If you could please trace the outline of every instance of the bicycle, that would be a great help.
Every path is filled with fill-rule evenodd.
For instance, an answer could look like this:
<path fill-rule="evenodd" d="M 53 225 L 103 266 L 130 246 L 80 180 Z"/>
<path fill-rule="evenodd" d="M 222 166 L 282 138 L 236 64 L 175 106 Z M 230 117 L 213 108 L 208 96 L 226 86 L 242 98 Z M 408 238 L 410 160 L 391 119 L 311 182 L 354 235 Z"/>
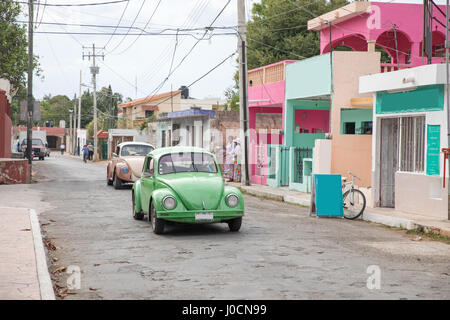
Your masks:
<path fill-rule="evenodd" d="M 352 176 L 351 182 L 346 182 L 347 180 L 346 178 L 342 178 L 343 201 L 344 213 L 344 218 L 348 219 L 353 220 L 357 218 L 362 215 L 365 209 L 366 205 L 366 199 L 364 195 L 360 190 L 355 187 L 354 183 L 354 179 L 362 180 L 350 172 L 347 173 Z M 349 184 L 350 188 L 343 192 Z"/>

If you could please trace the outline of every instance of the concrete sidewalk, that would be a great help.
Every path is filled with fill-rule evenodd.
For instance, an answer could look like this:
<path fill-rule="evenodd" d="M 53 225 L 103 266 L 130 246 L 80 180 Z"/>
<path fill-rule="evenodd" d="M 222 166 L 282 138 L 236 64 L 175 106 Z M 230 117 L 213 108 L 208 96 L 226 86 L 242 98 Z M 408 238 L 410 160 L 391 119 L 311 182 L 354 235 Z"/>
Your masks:
<path fill-rule="evenodd" d="M 51 282 L 47 267 L 45 251 L 43 246 L 40 227 L 35 210 L 22 208 L 0 207 L 0 300 L 55 300 Z"/>
<path fill-rule="evenodd" d="M 392 227 L 397 227 L 409 230 L 418 230 L 426 232 L 431 232 L 450 237 L 450 221 L 436 218 L 398 211 L 388 208 L 366 208 L 361 218 L 366 221 L 378 223 Z M 279 188 L 255 184 L 250 186 L 246 186 L 239 183 L 227 182 L 227 184 L 240 188 L 244 192 L 256 196 L 285 202 L 302 206 L 309 207 L 311 202 L 311 194 L 290 190 L 284 186 Z"/>

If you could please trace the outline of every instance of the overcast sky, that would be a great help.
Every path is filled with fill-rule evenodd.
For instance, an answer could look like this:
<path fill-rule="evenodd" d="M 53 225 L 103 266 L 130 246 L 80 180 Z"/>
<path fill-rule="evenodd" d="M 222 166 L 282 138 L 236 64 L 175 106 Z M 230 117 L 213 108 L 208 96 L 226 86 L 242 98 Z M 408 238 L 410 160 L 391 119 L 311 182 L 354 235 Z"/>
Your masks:
<path fill-rule="evenodd" d="M 174 90 L 183 85 L 187 85 L 204 74 L 237 49 L 237 39 L 235 35 L 214 36 L 209 40 L 202 40 L 180 66 L 158 91 L 158 85 L 168 76 L 177 36 L 119 35 L 127 32 L 128 28 L 118 28 L 115 36 L 105 35 L 60 35 L 35 33 L 34 42 L 35 54 L 39 55 L 44 79 L 34 78 L 34 96 L 39 100 L 46 94 L 56 95 L 63 94 L 72 98 L 79 90 L 79 74 L 82 69 L 82 83 L 92 86 L 89 68 L 91 61 L 82 59 L 82 54 L 93 50 L 83 50 L 81 46 L 106 46 L 104 62 L 99 58 L 100 73 L 98 76 L 97 87 L 111 85 L 113 90 L 133 99 L 159 93 L 170 91 L 172 85 Z M 123 13 L 120 27 L 130 27 L 135 19 L 134 27 L 144 28 L 160 0 L 130 0 L 126 9 L 127 2 L 99 6 L 79 7 L 65 7 L 35 6 L 35 20 L 42 23 L 37 26 L 35 32 L 113 32 L 114 28 L 84 27 L 64 25 L 48 25 L 44 23 L 89 24 L 116 26 Z M 148 31 L 159 31 L 165 28 L 193 28 L 209 26 L 228 0 L 162 0 L 146 29 Z M 235 58 L 231 58 L 206 77 L 191 87 L 191 96 L 196 98 L 223 97 L 224 90 L 233 84 L 232 78 L 236 67 Z M 217 27 L 237 25 L 237 0 L 232 0 L 213 25 Z M 179 35 L 173 66 L 175 67 L 198 40 L 190 36 Z M 48 0 L 48 4 L 78 4 L 111 1 L 107 0 Z M 260 0 L 245 0 L 249 16 L 252 4 Z M 421 3 L 421 0 L 395 0 L 395 2 Z M 140 30 L 129 30 L 131 34 L 140 34 Z M 232 30 L 217 30 L 213 32 L 229 32 Z M 377 2 L 393 2 L 392 0 L 383 0 Z M 28 10 L 27 6 L 23 5 L 23 12 Z M 437 3 L 445 3 L 445 0 L 438 0 Z M 135 88 L 137 78 L 137 94 Z M 198 37 L 203 33 L 199 30 Z M 142 5 L 142 11 L 137 15 Z M 25 21 L 27 17 L 20 18 Z"/>
<path fill-rule="evenodd" d="M 172 85 L 174 90 L 183 85 L 187 85 L 207 72 L 237 49 L 237 39 L 235 35 L 214 36 L 209 40 L 201 40 L 192 52 L 166 82 L 162 88 L 156 91 L 157 87 L 168 75 L 177 36 L 130 36 L 116 35 L 109 41 L 110 35 L 59 35 L 34 33 L 34 51 L 40 58 L 44 79 L 34 78 L 34 96 L 39 100 L 46 94 L 56 95 L 63 94 L 72 98 L 79 90 L 79 74 L 82 69 L 82 83 L 92 86 L 89 70 L 92 61 L 82 59 L 82 52 L 87 53 L 92 50 L 82 49 L 82 45 L 92 47 L 93 42 L 98 47 L 106 46 L 104 61 L 97 59 L 100 70 L 97 83 L 98 88 L 111 84 L 113 90 L 132 98 L 170 91 Z M 83 7 L 51 7 L 35 6 L 35 20 L 42 23 L 35 28 L 36 32 L 52 31 L 57 32 L 113 32 L 115 28 L 108 28 L 48 25 L 44 22 L 74 24 L 117 25 L 127 2 L 107 5 Z M 162 0 L 155 14 L 146 28 L 149 31 L 158 31 L 164 28 L 175 28 L 186 27 L 193 28 L 209 26 L 228 1 L 224 0 Z M 198 98 L 215 97 L 223 97 L 224 90 L 231 85 L 236 65 L 235 58 L 229 60 L 203 79 L 191 87 L 191 96 Z M 131 26 L 142 4 L 144 5 L 133 26 L 142 28 L 146 25 L 159 0 L 130 0 L 121 22 L 120 26 Z M 232 0 L 212 26 L 237 26 L 237 0 Z M 180 35 L 173 65 L 176 66 L 197 41 L 193 37 Z M 70 4 L 104 2 L 108 0 L 70 0 Z M 68 0 L 47 0 L 52 4 L 67 4 Z M 116 33 L 126 33 L 128 29 L 118 28 Z M 139 34 L 140 30 L 129 30 L 131 34 Z M 247 5 L 251 6 L 254 0 L 246 0 Z M 214 32 L 232 32 L 232 30 L 218 30 Z M 198 31 L 197 37 L 201 37 L 204 31 Z M 137 78 L 137 94 L 134 86 Z M 25 4 L 22 11 L 29 10 Z M 23 15 L 22 20 L 28 19 Z M 169 33 L 175 34 L 176 30 Z"/>

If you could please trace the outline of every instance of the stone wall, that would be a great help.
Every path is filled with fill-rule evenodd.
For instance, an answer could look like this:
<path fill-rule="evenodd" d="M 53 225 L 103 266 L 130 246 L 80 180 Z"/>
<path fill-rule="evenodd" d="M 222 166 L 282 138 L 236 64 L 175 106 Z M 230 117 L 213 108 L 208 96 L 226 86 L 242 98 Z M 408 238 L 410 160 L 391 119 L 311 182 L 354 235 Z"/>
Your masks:
<path fill-rule="evenodd" d="M 0 159 L 0 184 L 17 184 L 30 183 L 29 179 L 30 175 L 29 172 L 30 168 L 28 162 L 28 160 L 24 159 L 6 159 L 2 158 L 4 159 Z"/>

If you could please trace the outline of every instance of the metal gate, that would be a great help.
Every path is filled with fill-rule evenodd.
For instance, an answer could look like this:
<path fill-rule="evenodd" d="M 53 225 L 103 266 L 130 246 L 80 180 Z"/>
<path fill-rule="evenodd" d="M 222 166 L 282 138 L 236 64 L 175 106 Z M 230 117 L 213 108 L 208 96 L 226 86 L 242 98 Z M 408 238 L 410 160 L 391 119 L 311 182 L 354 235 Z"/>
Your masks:
<path fill-rule="evenodd" d="M 285 146 L 281 146 L 281 155 L 280 159 L 281 163 L 281 170 L 280 185 L 283 186 L 288 186 L 289 184 L 289 165 L 290 147 Z"/>
<path fill-rule="evenodd" d="M 263 176 L 264 174 L 264 147 L 265 149 L 266 145 L 257 145 L 256 148 L 256 166 L 255 175 L 259 176 Z"/>
<path fill-rule="evenodd" d="M 277 148 L 275 146 L 271 145 L 269 145 L 268 148 L 268 178 L 271 179 L 275 179 L 276 173 L 276 169 L 277 165 L 276 160 L 276 152 Z"/>
<path fill-rule="evenodd" d="M 303 183 L 303 174 L 304 170 L 303 165 L 303 159 L 308 158 L 312 158 L 312 149 L 304 148 L 295 148 L 294 151 L 294 159 L 295 163 L 294 182 L 297 183 Z"/>

